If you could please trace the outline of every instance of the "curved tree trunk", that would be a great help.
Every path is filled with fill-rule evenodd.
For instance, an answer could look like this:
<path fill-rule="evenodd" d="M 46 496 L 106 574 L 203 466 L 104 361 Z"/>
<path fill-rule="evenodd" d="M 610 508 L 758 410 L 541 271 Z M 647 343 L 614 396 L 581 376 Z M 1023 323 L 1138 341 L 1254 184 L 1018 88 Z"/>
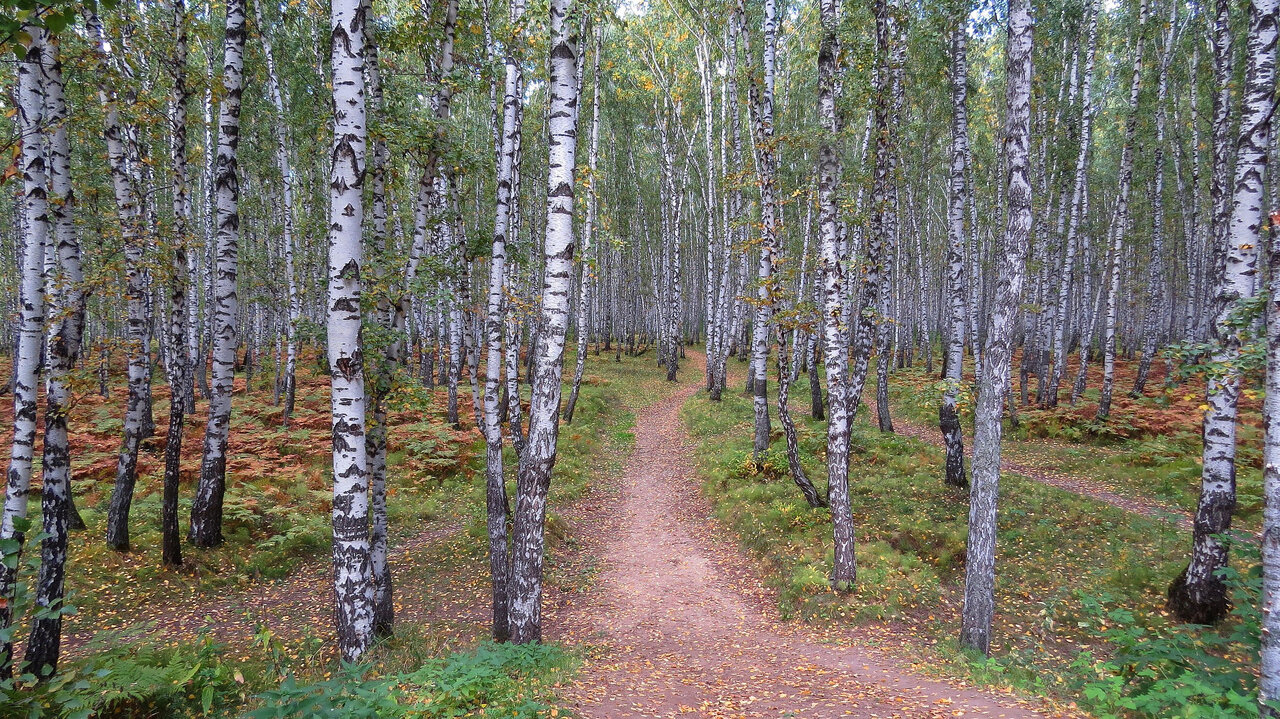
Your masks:
<path fill-rule="evenodd" d="M 219 105 L 217 152 L 213 175 L 216 211 L 216 227 L 213 299 L 213 358 L 209 413 L 203 446 L 200 478 L 192 505 L 189 539 L 195 546 L 205 548 L 216 546 L 222 542 L 223 499 L 226 486 L 226 454 L 230 428 L 231 399 L 236 359 L 238 308 L 237 281 L 240 233 L 239 222 L 239 178 L 237 152 L 239 141 L 241 98 L 243 87 L 243 63 L 247 33 L 245 0 L 228 0 L 224 48 L 223 91 Z"/>

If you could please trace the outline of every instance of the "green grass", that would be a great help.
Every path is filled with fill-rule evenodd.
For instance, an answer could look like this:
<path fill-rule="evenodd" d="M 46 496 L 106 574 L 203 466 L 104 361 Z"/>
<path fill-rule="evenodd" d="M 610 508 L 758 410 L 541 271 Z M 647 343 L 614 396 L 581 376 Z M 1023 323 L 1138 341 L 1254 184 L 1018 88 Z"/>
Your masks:
<path fill-rule="evenodd" d="M 752 412 L 750 401 L 734 387 L 718 405 L 701 393 L 688 400 L 681 414 L 697 445 L 703 486 L 721 521 L 730 527 L 761 566 L 785 616 L 832 626 L 836 631 L 858 633 L 853 627 L 869 624 L 893 628 L 932 648 L 930 664 L 944 672 L 987 683 L 1012 685 L 1034 693 L 1074 699 L 1087 678 L 1074 663 L 1082 647 L 1105 651 L 1091 598 L 1104 596 L 1109 604 L 1132 612 L 1134 626 L 1169 626 L 1162 609 L 1166 586 L 1183 567 L 1190 538 L 1168 523 L 1142 517 L 1007 473 L 1002 477 L 997 566 L 997 613 L 992 661 L 975 662 L 957 647 L 967 525 L 967 496 L 943 485 L 941 450 L 909 438 L 882 434 L 868 421 L 868 408 L 861 409 L 851 438 L 851 496 L 857 536 L 858 582 L 849 595 L 831 592 L 827 582 L 833 560 L 829 511 L 809 508 L 786 473 L 781 433 L 775 429 L 769 472 L 757 472 L 750 460 Z M 821 490 L 825 488 L 825 424 L 808 419 L 807 401 L 795 402 L 803 464 Z M 791 397 L 808 398 L 803 377 Z M 874 381 L 865 396 L 874 402 Z"/>

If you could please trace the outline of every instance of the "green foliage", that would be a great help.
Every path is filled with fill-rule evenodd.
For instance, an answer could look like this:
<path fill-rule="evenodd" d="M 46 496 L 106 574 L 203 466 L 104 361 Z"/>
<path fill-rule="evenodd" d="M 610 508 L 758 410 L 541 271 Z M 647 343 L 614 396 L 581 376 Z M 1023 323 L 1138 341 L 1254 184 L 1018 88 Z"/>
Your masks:
<path fill-rule="evenodd" d="M 1116 605 L 1114 597 L 1106 594 L 1082 598 L 1087 624 L 1098 631 L 1110 647 L 1110 657 L 1101 660 L 1091 651 L 1082 652 L 1072 665 L 1083 677 L 1079 688 L 1084 704 L 1099 718 L 1119 717 L 1244 719 L 1258 716 L 1256 672 L 1259 650 L 1261 577 L 1256 564 L 1245 576 L 1230 567 L 1222 572 L 1233 594 L 1233 614 L 1222 629 L 1160 623 L 1145 627 L 1131 611 Z"/>
<path fill-rule="evenodd" d="M 88 657 L 63 668 L 48 683 L 36 683 L 34 675 L 26 674 L 0 683 L 0 717 L 64 717 L 70 719 L 86 719 L 92 716 L 221 716 L 245 699 L 244 673 L 224 661 L 222 647 L 207 637 L 180 647 L 158 648 L 141 641 L 138 636 L 117 632 L 100 634 L 88 648 Z"/>
<path fill-rule="evenodd" d="M 261 707 L 247 714 L 250 719 L 309 719 L 321 717 L 540 717 L 552 708 L 546 703 L 552 687 L 572 665 L 572 658 L 559 648 L 547 645 L 483 644 L 472 652 L 456 653 L 440 660 L 431 660 L 413 672 L 373 678 L 368 667 L 346 667 L 330 679 L 313 683 L 300 683 L 290 674 L 278 688 L 257 695 Z"/>

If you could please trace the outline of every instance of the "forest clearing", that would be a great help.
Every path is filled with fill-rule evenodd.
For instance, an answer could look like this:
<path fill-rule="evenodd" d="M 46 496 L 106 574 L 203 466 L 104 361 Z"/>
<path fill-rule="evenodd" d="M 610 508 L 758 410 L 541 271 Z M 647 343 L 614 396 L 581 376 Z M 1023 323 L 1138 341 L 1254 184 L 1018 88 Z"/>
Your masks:
<path fill-rule="evenodd" d="M 0 202 L 0 417 L 11 441 L 0 524 L 0 717 L 974 717 L 1280 717 L 1280 186 L 1274 118 L 1280 0 L 948 0 L 939 3 L 746 0 L 286 0 L 0 0 L 0 39 L 10 71 L 0 98 L 8 199 Z"/>

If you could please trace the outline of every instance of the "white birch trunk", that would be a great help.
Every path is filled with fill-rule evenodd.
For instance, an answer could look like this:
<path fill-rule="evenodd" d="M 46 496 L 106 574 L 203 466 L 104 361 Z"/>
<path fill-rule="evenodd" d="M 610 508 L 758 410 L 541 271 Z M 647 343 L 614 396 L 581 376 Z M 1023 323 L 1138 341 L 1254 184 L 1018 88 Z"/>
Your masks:
<path fill-rule="evenodd" d="M 594 280 L 592 245 L 595 228 L 598 198 L 597 193 L 597 174 L 600 116 L 600 73 L 601 29 L 597 23 L 594 34 L 592 69 L 592 111 L 587 170 L 587 203 L 585 219 L 581 229 L 579 288 L 577 307 L 577 351 L 574 374 L 569 398 L 564 411 L 565 424 L 572 423 L 584 370 L 589 336 L 588 305 Z"/>
<path fill-rule="evenodd" d="M 1148 10 L 1147 0 L 1142 0 L 1139 12 L 1139 25 L 1134 46 L 1133 70 L 1120 164 L 1116 207 L 1114 212 L 1111 272 L 1104 326 L 1103 351 L 1103 383 L 1100 393 L 1099 405 L 1095 417 L 1096 421 L 1104 421 L 1109 418 L 1114 381 L 1120 278 L 1122 268 L 1121 259 L 1125 247 L 1124 241 L 1129 225 L 1129 202 L 1133 179 L 1134 151 L 1138 117 L 1138 103 L 1141 85 L 1145 32 Z"/>
<path fill-rule="evenodd" d="M 1229 530 L 1236 499 L 1235 446 L 1240 373 L 1239 362 L 1243 328 L 1232 322 L 1242 300 L 1250 298 L 1254 288 L 1266 190 L 1265 180 L 1276 79 L 1277 0 L 1255 0 L 1250 3 L 1244 91 L 1224 268 L 1215 304 L 1214 335 L 1219 344 L 1212 359 L 1223 370 L 1210 375 L 1206 389 L 1208 409 L 1204 416 L 1201 492 L 1194 523 L 1192 561 L 1169 589 L 1169 608 L 1184 622 L 1214 624 L 1228 613 L 1227 587 L 1217 572 L 1228 564 L 1229 545 L 1221 537 Z"/>
<path fill-rule="evenodd" d="M 1007 164 L 1008 204 L 1003 252 L 985 347 L 984 368 L 976 408 L 973 469 L 966 562 L 965 595 L 961 626 L 961 644 L 986 654 L 990 650 L 992 622 L 995 608 L 995 561 L 1003 404 L 1010 382 L 1012 336 L 1025 273 L 1025 261 L 1032 214 L 1028 149 L 1032 68 L 1033 26 L 1029 0 L 1010 0 L 1008 22 L 1005 154 Z"/>
<path fill-rule="evenodd" d="M 260 29 L 264 34 L 262 43 L 267 73 L 268 92 L 276 114 L 275 122 L 276 162 L 282 177 L 281 195 L 282 231 L 280 245 L 287 296 L 286 349 L 285 365 L 283 375 L 283 388 L 284 404 L 282 414 L 282 424 L 287 428 L 295 404 L 296 388 L 296 369 L 298 352 L 297 337 L 298 324 L 301 318 L 301 305 L 294 268 L 294 176 L 289 157 L 289 142 L 286 109 L 286 104 L 275 63 L 272 39 L 261 19 L 261 14 L 255 5 Z"/>
<path fill-rule="evenodd" d="M 964 220 L 968 151 L 967 86 L 967 36 L 968 10 L 967 3 L 957 17 L 951 41 L 952 140 L 948 203 L 947 288 L 948 330 L 946 350 L 946 388 L 939 409 L 940 428 L 946 445 L 944 479 L 947 485 L 967 489 L 968 483 L 964 465 L 963 433 L 956 407 L 956 401 L 962 379 L 965 331 L 965 308 L 966 302 L 964 282 L 965 248 L 966 237 Z"/>
<path fill-rule="evenodd" d="M 510 637 L 509 608 L 509 582 L 510 562 L 508 550 L 507 519 L 509 504 L 506 490 L 502 446 L 500 388 L 504 360 L 503 351 L 504 314 L 507 310 L 505 291 L 510 271 L 507 265 L 508 240 L 515 202 L 513 178 L 522 123 L 523 75 L 517 51 L 521 38 L 516 31 L 506 43 L 504 88 L 500 120 L 499 150 L 495 198 L 496 212 L 488 282 L 485 331 L 486 335 L 486 371 L 484 391 L 484 429 L 486 444 L 486 503 L 492 594 L 492 618 L 491 635 L 495 641 L 505 641 Z M 511 28 L 519 27 L 524 15 L 524 0 L 513 0 L 509 17 Z M 509 360 L 514 360 L 518 347 L 518 333 L 508 330 L 505 349 Z M 514 362 L 507 361 L 508 382 L 515 379 L 518 367 Z M 518 386 L 514 389 L 516 406 L 518 406 Z"/>
<path fill-rule="evenodd" d="M 544 267 L 539 330 L 535 350 L 535 363 L 531 378 L 532 392 L 528 438 L 518 471 L 510 613 L 512 640 L 520 644 L 541 640 L 541 610 L 545 515 L 552 470 L 556 457 L 565 340 L 574 251 L 573 219 L 574 205 L 574 172 L 576 152 L 577 44 L 566 18 L 569 0 L 550 0 L 548 155 L 548 187 L 543 261 Z"/>
<path fill-rule="evenodd" d="M 45 255 L 49 232 L 49 215 L 43 129 L 45 112 L 41 88 L 41 59 L 44 31 L 28 24 L 24 29 L 31 39 L 21 49 L 21 58 L 18 63 L 18 92 L 17 125 L 22 139 L 19 160 L 22 179 L 22 190 L 19 202 L 22 222 L 18 297 L 17 341 L 13 389 L 14 415 L 13 438 L 7 476 L 3 516 L 0 520 L 0 536 L 5 560 L 0 564 L 0 629 L 7 629 L 11 619 L 11 600 L 14 595 L 19 553 L 24 539 L 35 441 L 37 432 L 38 377 L 45 318 Z M 0 676 L 8 676 L 11 670 L 12 645 L 6 641 L 0 647 Z"/>
<path fill-rule="evenodd" d="M 365 389 L 361 333 L 361 284 L 364 168 L 367 132 L 364 83 L 365 41 L 365 17 L 359 0 L 333 0 L 331 14 L 332 38 L 331 58 L 334 111 L 334 135 L 330 181 L 327 333 L 333 435 L 333 501 L 332 510 L 335 613 L 338 647 L 344 661 L 357 661 L 368 648 L 373 634 L 373 589 L 369 539 L 368 476 L 365 428 Z"/>
<path fill-rule="evenodd" d="M 42 528 L 41 561 L 35 594 L 35 605 L 42 608 L 59 606 L 63 598 L 69 527 L 74 511 L 70 492 L 71 470 L 67 418 L 72 402 L 70 377 L 82 346 L 85 315 L 85 298 L 80 247 L 71 215 L 75 201 L 70 175 L 71 160 L 67 109 L 57 37 L 43 32 L 42 45 L 42 64 L 48 157 L 49 201 L 52 233 L 46 263 L 54 275 L 48 279 L 46 302 L 54 321 L 47 331 L 47 351 L 48 365 L 41 500 Z M 57 667 L 60 648 L 62 613 L 55 611 L 35 617 L 26 655 L 33 660 L 29 668 Z M 0 649 L 7 659 L 8 649 Z"/>
<path fill-rule="evenodd" d="M 189 539 L 197 547 L 212 547 L 222 543 L 222 512 L 226 483 L 226 454 L 230 428 L 231 399 L 236 358 L 238 310 L 237 281 L 240 237 L 238 148 L 245 45 L 247 35 L 245 0 L 228 0 L 224 48 L 223 91 L 219 105 L 217 152 L 213 175 L 216 216 L 212 321 L 213 355 L 210 403 L 202 454 L 201 473 L 192 506 Z"/>
<path fill-rule="evenodd" d="M 1081 105 L 1079 140 L 1072 194 L 1065 239 L 1064 260 L 1054 316 L 1054 329 L 1049 386 L 1045 396 L 1045 406 L 1052 408 L 1058 405 L 1058 391 L 1064 375 L 1067 357 L 1066 336 L 1068 306 L 1077 250 L 1080 224 L 1083 217 L 1087 214 L 1088 200 L 1087 188 L 1089 155 L 1091 150 L 1093 117 L 1092 88 L 1096 59 L 1098 23 L 1096 0 L 1090 0 L 1086 10 L 1088 29 L 1085 67 L 1080 89 Z M 1081 348 L 1082 355 L 1086 353 L 1086 341 Z M 1083 269 L 1087 273 L 1092 269 L 1087 266 Z"/>

